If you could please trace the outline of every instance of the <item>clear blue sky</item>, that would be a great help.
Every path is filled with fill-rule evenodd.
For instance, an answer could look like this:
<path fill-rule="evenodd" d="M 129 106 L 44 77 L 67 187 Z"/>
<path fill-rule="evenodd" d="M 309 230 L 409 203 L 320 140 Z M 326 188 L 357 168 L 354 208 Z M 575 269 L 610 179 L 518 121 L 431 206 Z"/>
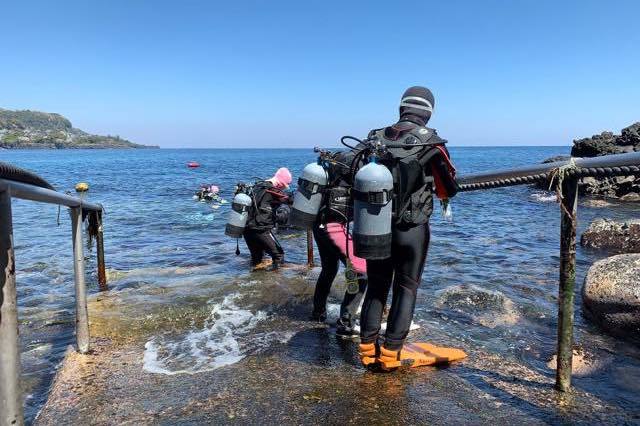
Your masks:
<path fill-rule="evenodd" d="M 117 134 L 136 142 L 172 147 L 288 147 L 335 146 L 341 134 L 365 135 L 368 129 L 388 124 L 396 118 L 399 97 L 406 87 L 417 84 L 429 86 L 436 95 L 436 109 L 431 124 L 453 145 L 566 145 L 573 139 L 609 129 L 615 131 L 640 119 L 640 1 L 384 1 L 134 1 L 23 1 L 5 1 L 1 7 L 0 107 L 60 112 L 83 130 L 104 134 Z"/>

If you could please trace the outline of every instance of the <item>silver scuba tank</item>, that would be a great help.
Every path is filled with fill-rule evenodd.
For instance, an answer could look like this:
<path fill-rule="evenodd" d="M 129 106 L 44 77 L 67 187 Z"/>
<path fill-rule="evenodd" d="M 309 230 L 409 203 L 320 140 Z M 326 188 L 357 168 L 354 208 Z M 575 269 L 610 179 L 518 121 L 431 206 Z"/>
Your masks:
<path fill-rule="evenodd" d="M 252 204 L 252 200 L 250 196 L 244 193 L 237 193 L 232 202 L 231 209 L 225 229 L 225 234 L 234 238 L 238 238 L 242 236 L 248 219 L 248 212 Z"/>
<path fill-rule="evenodd" d="M 303 170 L 298 182 L 297 189 L 294 198 L 290 219 L 290 223 L 295 226 L 306 228 L 310 228 L 315 222 L 323 201 L 323 190 L 326 186 L 328 182 L 328 176 L 327 172 L 322 165 L 318 162 L 308 164 Z"/>
<path fill-rule="evenodd" d="M 354 237 L 354 254 L 359 257 L 372 260 L 389 258 L 391 254 L 392 226 L 392 207 L 393 178 L 391 172 L 384 166 L 376 163 L 375 157 L 372 157 L 371 161 L 357 172 L 354 179 L 353 193 L 354 203 Z"/>

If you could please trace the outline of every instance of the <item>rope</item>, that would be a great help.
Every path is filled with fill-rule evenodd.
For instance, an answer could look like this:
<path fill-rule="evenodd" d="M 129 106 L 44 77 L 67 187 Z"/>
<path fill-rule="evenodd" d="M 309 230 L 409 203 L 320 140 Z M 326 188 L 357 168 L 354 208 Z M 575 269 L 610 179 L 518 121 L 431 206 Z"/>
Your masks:
<path fill-rule="evenodd" d="M 501 179 L 490 181 L 459 185 L 459 191 L 464 192 L 512 186 L 548 181 L 552 172 L 532 175 Z M 640 176 L 640 166 L 618 166 L 614 167 L 594 168 L 583 168 L 575 167 L 564 171 L 564 177 L 603 177 L 626 176 Z"/>
<path fill-rule="evenodd" d="M 577 169 L 575 162 L 575 158 L 571 157 L 566 165 L 561 166 L 551 171 L 549 175 L 550 176 L 549 189 L 550 191 L 554 185 L 554 181 L 556 182 L 555 189 L 557 200 L 562 210 L 566 215 L 570 217 L 572 221 L 575 220 L 575 212 L 569 212 L 565 206 L 563 202 L 564 196 L 562 192 L 562 188 L 563 182 L 569 171 Z"/>

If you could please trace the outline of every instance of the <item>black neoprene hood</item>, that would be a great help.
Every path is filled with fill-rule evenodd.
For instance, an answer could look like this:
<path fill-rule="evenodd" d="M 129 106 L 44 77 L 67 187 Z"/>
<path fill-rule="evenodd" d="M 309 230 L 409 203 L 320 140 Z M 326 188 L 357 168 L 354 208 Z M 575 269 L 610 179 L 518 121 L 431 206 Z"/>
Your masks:
<path fill-rule="evenodd" d="M 435 104 L 434 96 L 430 90 L 421 86 L 414 86 L 407 89 L 402 96 L 399 110 L 401 119 L 414 122 L 417 124 L 424 126 L 429 120 Z"/>

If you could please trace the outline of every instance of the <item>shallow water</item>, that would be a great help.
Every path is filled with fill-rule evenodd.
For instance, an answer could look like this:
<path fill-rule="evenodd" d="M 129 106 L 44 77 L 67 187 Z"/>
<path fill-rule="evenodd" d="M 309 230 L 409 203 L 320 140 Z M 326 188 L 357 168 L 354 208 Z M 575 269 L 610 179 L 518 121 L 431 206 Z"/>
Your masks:
<path fill-rule="evenodd" d="M 145 151 L 1 151 L 0 159 L 36 171 L 63 192 L 81 180 L 91 183 L 89 198 L 105 205 L 105 245 L 110 284 L 115 294 L 142 295 L 130 311 L 133 316 L 154 300 L 181 302 L 195 292 L 203 298 L 192 301 L 203 306 L 205 318 L 174 330 L 150 330 L 144 367 L 159 374 L 192 373 L 222 368 L 247 356 L 257 356 L 273 342 L 285 342 L 292 334 L 278 328 L 279 321 L 272 314 L 281 300 L 266 303 L 254 300 L 260 279 L 248 274 L 247 249 L 241 244 L 242 257 L 235 257 L 235 242 L 222 234 L 228 205 L 215 210 L 190 198 L 201 183 L 214 183 L 222 187 L 222 196 L 229 199 L 235 182 L 258 176 L 265 177 L 284 164 L 294 172 L 294 177 L 314 156 L 311 150 L 153 150 Z M 461 194 L 453 202 L 454 223 L 444 222 L 436 212 L 432 221 L 432 242 L 414 319 L 421 330 L 522 363 L 545 375 L 553 376 L 546 364 L 555 351 L 559 231 L 559 211 L 552 195 L 525 186 Z M 63 210 L 57 227 L 57 207 L 18 201 L 14 202 L 14 226 L 24 373 L 27 387 L 27 415 L 31 420 L 43 402 L 53 369 L 73 339 L 73 291 L 70 230 L 70 220 Z M 640 405 L 640 352 L 637 346 L 605 336 L 582 317 L 578 294 L 576 308 L 576 343 L 597 362 L 590 373 L 575 377 L 574 385 L 624 410 L 637 410 Z M 569 152 L 567 147 L 524 147 L 520 148 L 452 148 L 452 157 L 461 173 L 528 164 Z M 639 216 L 638 205 L 615 204 L 605 209 L 579 207 L 579 233 L 596 217 L 623 219 Z M 303 263 L 306 255 L 304 238 L 296 234 L 280 236 L 290 262 Z M 589 264 L 607 254 L 578 249 L 577 281 L 581 284 Z M 93 275 L 91 291 L 96 292 L 94 262 L 92 257 L 87 270 Z M 184 166 L 192 159 L 203 166 L 192 171 Z M 211 294 L 201 294 L 202 288 L 212 288 Z M 306 303 L 297 299 L 288 303 Z M 280 298 L 288 297 L 283 289 Z"/>

